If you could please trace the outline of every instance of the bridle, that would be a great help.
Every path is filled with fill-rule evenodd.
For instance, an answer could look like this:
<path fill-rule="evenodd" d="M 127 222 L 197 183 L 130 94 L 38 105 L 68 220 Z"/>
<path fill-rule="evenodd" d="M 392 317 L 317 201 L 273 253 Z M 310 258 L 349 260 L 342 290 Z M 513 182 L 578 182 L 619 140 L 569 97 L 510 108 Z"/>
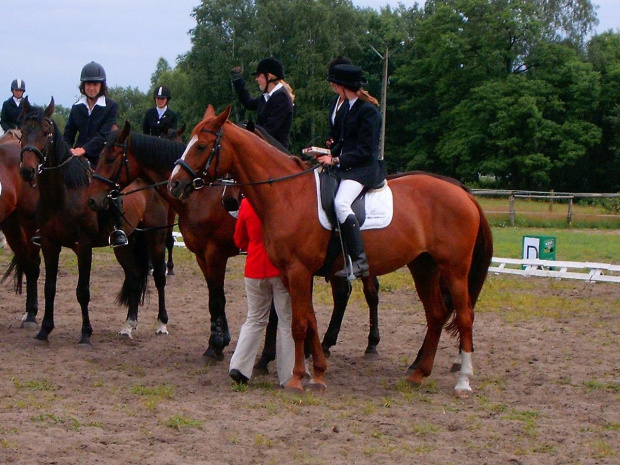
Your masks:
<path fill-rule="evenodd" d="M 198 190 L 202 188 L 206 185 L 210 187 L 231 186 L 247 186 L 269 184 L 294 178 L 313 171 L 319 167 L 319 165 L 314 166 L 297 173 L 277 178 L 271 178 L 267 180 L 243 183 L 239 183 L 230 178 L 218 179 L 220 157 L 221 141 L 224 127 L 222 126 L 217 132 L 203 127 L 200 132 L 205 132 L 216 136 L 213 147 L 205 163 L 199 174 L 181 158 L 174 163 L 178 165 L 187 172 L 193 181 L 187 186 L 192 190 Z M 209 169 L 215 159 L 215 170 L 213 176 L 209 176 Z M 205 182 L 205 177 L 209 177 L 213 180 L 207 184 Z"/>
<path fill-rule="evenodd" d="M 41 150 L 33 145 L 28 145 L 21 148 L 20 155 L 20 168 L 23 163 L 23 154 L 26 152 L 30 152 L 34 153 L 39 161 L 39 172 L 41 172 L 43 166 L 47 160 L 48 150 L 49 146 L 54 144 L 54 132 L 55 124 L 51 118 L 45 117 L 44 119 L 52 128 L 47 135 L 46 142 Z M 28 120 L 38 119 L 36 116 L 31 116 L 26 118 L 26 122 Z"/>
<path fill-rule="evenodd" d="M 96 173 L 92 173 L 92 179 L 100 181 L 112 187 L 112 189 L 108 195 L 108 198 L 115 199 L 120 195 L 121 187 L 119 182 L 124 168 L 127 179 L 129 179 L 129 168 L 127 152 L 129 145 L 128 138 L 122 143 L 116 142 L 112 143 L 114 147 L 122 147 L 123 150 L 122 155 L 121 162 L 117 170 L 112 179 L 109 179 Z"/>
<path fill-rule="evenodd" d="M 178 159 L 175 163 L 187 172 L 192 179 L 191 187 L 195 190 L 201 189 L 205 184 L 204 178 L 208 176 L 208 172 L 214 160 L 215 160 L 215 172 L 212 179 L 216 179 L 218 177 L 220 156 L 221 140 L 223 133 L 223 126 L 216 132 L 206 128 L 202 128 L 200 132 L 204 132 L 216 136 L 212 149 L 200 174 L 196 173 L 182 158 Z"/>

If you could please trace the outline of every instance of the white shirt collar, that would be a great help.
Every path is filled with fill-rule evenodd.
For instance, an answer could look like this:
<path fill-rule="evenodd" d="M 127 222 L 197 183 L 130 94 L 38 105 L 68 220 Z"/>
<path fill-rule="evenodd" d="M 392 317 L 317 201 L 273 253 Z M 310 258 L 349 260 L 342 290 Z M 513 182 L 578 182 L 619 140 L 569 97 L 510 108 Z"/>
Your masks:
<path fill-rule="evenodd" d="M 83 96 L 77 101 L 75 105 L 84 104 L 88 111 L 89 116 L 92 112 L 88 104 L 87 98 L 85 95 L 81 95 Z M 99 97 L 98 98 L 93 107 L 98 105 L 99 106 L 106 107 L 105 96 L 103 95 Z"/>
<path fill-rule="evenodd" d="M 351 99 L 349 99 L 349 108 L 353 108 L 352 107 L 358 99 L 357 95 L 355 98 Z"/>
<path fill-rule="evenodd" d="M 160 119 L 167 110 L 167 104 L 166 106 L 160 109 L 159 107 L 156 107 L 157 112 Z"/>
<path fill-rule="evenodd" d="M 264 93 L 265 100 L 267 101 L 273 94 L 275 92 L 284 86 L 283 85 L 283 84 L 279 82 L 274 87 L 269 93 Z"/>
<path fill-rule="evenodd" d="M 12 97 L 15 104 L 19 107 L 23 99 L 23 98 L 18 99 L 14 97 Z"/>

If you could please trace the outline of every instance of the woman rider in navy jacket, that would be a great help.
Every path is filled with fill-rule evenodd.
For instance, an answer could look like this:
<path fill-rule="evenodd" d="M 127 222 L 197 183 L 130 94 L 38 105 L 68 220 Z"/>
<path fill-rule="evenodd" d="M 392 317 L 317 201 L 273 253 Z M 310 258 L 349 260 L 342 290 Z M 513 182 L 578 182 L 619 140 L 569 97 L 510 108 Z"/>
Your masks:
<path fill-rule="evenodd" d="M 377 107 L 371 103 L 360 98 L 358 92 L 366 83 L 360 67 L 349 64 L 335 65 L 332 73 L 328 78 L 337 92 L 342 90 L 347 100 L 344 104 L 346 113 L 343 118 L 339 139 L 336 143 L 337 153 L 318 157 L 319 163 L 335 166 L 341 182 L 335 197 L 335 207 L 342 234 L 352 261 L 352 270 L 347 267 L 335 274 L 347 278 L 351 273 L 357 277 L 368 276 L 369 269 L 361 235 L 359 222 L 350 206 L 365 188 L 374 188 L 384 180 L 384 174 L 379 163 L 381 118 Z"/>

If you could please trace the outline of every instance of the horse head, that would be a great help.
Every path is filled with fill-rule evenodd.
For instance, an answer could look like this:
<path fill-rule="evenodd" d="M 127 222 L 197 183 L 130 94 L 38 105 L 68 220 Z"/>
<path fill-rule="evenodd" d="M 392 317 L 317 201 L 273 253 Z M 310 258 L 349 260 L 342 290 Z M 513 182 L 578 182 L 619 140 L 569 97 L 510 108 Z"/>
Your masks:
<path fill-rule="evenodd" d="M 128 154 L 128 150 L 131 130 L 130 124 L 127 120 L 122 130 L 115 130 L 110 133 L 104 145 L 87 192 L 88 199 L 87 203 L 89 207 L 95 211 L 106 210 L 109 204 L 107 199 L 111 196 L 118 195 L 121 185 L 125 186 L 130 183 L 129 177 L 131 176 Z M 133 169 L 137 170 L 135 163 Z"/>
<path fill-rule="evenodd" d="M 53 144 L 53 139 L 57 129 L 51 117 L 54 111 L 54 99 L 52 97 L 49 105 L 44 109 L 31 105 L 26 97 L 24 100 L 23 107 L 24 121 L 22 125 L 20 174 L 24 180 L 30 182 L 34 181 L 38 168 L 45 163 L 49 152 Z"/>
<path fill-rule="evenodd" d="M 193 190 L 201 188 L 204 184 L 205 179 L 213 180 L 228 172 L 230 164 L 220 153 L 224 125 L 228 120 L 231 110 L 230 105 L 221 114 L 216 115 L 213 106 L 209 105 L 201 122 L 196 125 L 191 134 L 190 140 L 182 157 L 178 160 L 169 180 L 168 189 L 171 195 L 176 198 L 187 198 Z"/>

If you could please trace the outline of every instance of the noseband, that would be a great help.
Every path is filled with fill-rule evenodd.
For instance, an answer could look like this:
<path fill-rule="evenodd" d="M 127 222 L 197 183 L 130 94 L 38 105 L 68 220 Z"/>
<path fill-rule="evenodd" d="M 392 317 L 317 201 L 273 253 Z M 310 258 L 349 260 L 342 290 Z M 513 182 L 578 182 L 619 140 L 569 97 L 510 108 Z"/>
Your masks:
<path fill-rule="evenodd" d="M 221 140 L 223 133 L 223 127 L 222 127 L 216 132 L 202 127 L 201 132 L 205 132 L 216 136 L 213 147 L 200 174 L 196 173 L 182 158 L 178 159 L 175 163 L 187 172 L 193 180 L 191 184 L 192 188 L 196 190 L 201 189 L 205 184 L 204 178 L 208 176 L 209 168 L 215 159 L 215 172 L 212 178 L 214 179 L 218 178 L 220 156 Z"/>
<path fill-rule="evenodd" d="M 49 118 L 45 118 L 45 120 L 50 125 L 52 129 L 49 133 L 47 137 L 46 142 L 42 150 L 39 150 L 36 146 L 30 145 L 25 146 L 21 148 L 20 155 L 20 168 L 23 163 L 23 154 L 26 152 L 30 152 L 34 153 L 37 157 L 39 161 L 39 166 L 41 166 L 46 162 L 47 156 L 47 151 L 49 146 L 53 143 L 53 139 L 55 123 Z M 25 120 L 32 119 L 37 119 L 36 116 L 31 116 Z"/>
<path fill-rule="evenodd" d="M 120 186 L 119 182 L 123 168 L 125 169 L 127 179 L 129 179 L 129 169 L 127 153 L 129 144 L 128 140 L 126 140 L 122 143 L 113 142 L 113 146 L 123 148 L 122 157 L 121 163 L 112 179 L 106 178 L 96 173 L 92 173 L 92 178 L 100 181 L 112 187 L 117 191 L 120 191 Z"/>

